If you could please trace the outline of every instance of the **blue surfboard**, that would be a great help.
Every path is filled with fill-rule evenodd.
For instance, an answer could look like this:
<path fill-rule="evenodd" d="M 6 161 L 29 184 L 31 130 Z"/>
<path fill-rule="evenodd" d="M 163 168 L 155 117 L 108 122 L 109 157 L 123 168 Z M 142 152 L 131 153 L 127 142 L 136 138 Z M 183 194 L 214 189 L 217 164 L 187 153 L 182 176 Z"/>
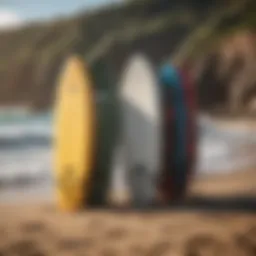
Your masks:
<path fill-rule="evenodd" d="M 167 167 L 170 174 L 169 193 L 171 194 L 169 198 L 172 199 L 180 197 L 183 193 L 186 179 L 187 171 L 186 162 L 187 153 L 186 148 L 187 140 L 186 136 L 187 114 L 186 105 L 182 83 L 182 81 L 178 70 L 169 64 L 164 64 L 160 69 L 160 81 L 163 87 L 163 92 L 164 102 L 165 108 L 170 108 L 173 114 L 173 118 L 168 121 L 172 123 L 166 124 L 170 129 L 166 130 L 165 135 L 168 139 L 165 143 L 170 144 L 168 148 L 173 149 L 166 153 L 167 163 L 169 158 L 169 163 Z M 171 136 L 167 136 L 170 131 Z"/>

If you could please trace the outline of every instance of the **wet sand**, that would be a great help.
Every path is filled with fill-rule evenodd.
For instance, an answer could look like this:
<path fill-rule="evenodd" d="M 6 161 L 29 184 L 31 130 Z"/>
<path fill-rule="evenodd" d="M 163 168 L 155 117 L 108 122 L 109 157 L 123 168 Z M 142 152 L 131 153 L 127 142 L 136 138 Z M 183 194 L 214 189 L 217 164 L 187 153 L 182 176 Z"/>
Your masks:
<path fill-rule="evenodd" d="M 15 203 L 1 203 L 0 208 L 0 255 L 20 255 L 25 256 L 54 255 L 71 255 L 78 256 L 87 255 L 118 256 L 122 255 L 133 256 L 139 255 L 148 256 L 215 256 L 237 256 L 256 255 L 256 212 L 238 212 L 226 209 L 225 211 L 215 211 L 214 207 L 206 211 L 199 208 L 183 210 L 173 208 L 169 210 L 159 210 L 150 212 L 105 210 L 87 210 L 83 212 L 70 214 L 58 212 L 53 203 L 49 203 L 39 202 Z M 243 172 L 202 178 L 193 182 L 190 193 L 190 197 L 222 198 L 222 196 L 240 195 L 256 197 L 256 169 L 252 169 Z"/>

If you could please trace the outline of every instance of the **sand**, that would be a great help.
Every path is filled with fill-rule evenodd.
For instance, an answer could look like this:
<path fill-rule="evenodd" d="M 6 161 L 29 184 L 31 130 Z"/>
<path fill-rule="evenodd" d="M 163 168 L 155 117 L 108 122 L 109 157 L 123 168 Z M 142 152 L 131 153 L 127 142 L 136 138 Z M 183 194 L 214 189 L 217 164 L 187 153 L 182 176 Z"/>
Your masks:
<path fill-rule="evenodd" d="M 159 210 L 148 212 L 131 211 L 101 210 L 88 210 L 78 213 L 59 213 L 53 203 L 40 202 L 14 203 L 1 203 L 0 208 L 0 255 L 20 255 L 25 256 L 54 255 L 70 255 L 79 256 L 86 255 L 119 256 L 123 255 L 132 256 L 140 255 L 147 256 L 222 256 L 237 256 L 256 255 L 256 212 L 241 212 L 229 210 L 221 211 L 193 209 L 184 210 L 173 208 L 169 210 Z M 249 170 L 240 173 L 206 177 L 193 182 L 190 193 L 191 197 L 195 196 L 221 197 L 235 195 L 252 196 L 256 197 L 256 170 Z"/>

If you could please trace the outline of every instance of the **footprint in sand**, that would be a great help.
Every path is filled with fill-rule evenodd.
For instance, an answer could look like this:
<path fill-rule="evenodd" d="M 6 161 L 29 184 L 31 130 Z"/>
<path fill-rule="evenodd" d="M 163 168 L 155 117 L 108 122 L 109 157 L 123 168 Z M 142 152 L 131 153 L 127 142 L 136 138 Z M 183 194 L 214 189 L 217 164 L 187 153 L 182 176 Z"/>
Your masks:
<path fill-rule="evenodd" d="M 46 254 L 40 249 L 38 247 L 34 241 L 24 240 L 22 241 L 18 241 L 9 245 L 4 251 L 4 254 L 2 255 L 15 256 L 46 256 Z"/>
<path fill-rule="evenodd" d="M 85 244 L 84 240 L 77 238 L 64 238 L 66 239 L 62 239 L 57 242 L 57 249 L 62 252 L 65 251 L 76 251 L 80 249 L 84 249 L 83 250 L 87 249 L 86 246 L 86 242 Z"/>
<path fill-rule="evenodd" d="M 119 256 L 120 254 L 118 252 L 115 248 L 105 248 L 102 250 L 100 255 L 103 256 Z"/>
<path fill-rule="evenodd" d="M 31 221 L 27 222 L 21 225 L 21 231 L 25 233 L 33 234 L 35 233 L 39 233 L 45 230 L 45 224 L 43 222 L 39 221 Z"/>
<path fill-rule="evenodd" d="M 129 248 L 130 255 L 137 256 L 147 255 L 145 254 L 146 252 L 145 248 L 141 247 L 143 246 L 137 245 L 132 245 L 131 248 Z"/>
<path fill-rule="evenodd" d="M 256 227 L 251 227 L 246 233 L 242 235 L 237 235 L 234 239 L 235 242 L 238 248 L 240 248 L 248 255 L 252 255 L 252 256 L 256 255 Z"/>
<path fill-rule="evenodd" d="M 171 243 L 166 241 L 167 242 L 159 242 L 152 246 L 150 249 L 145 255 L 150 256 L 167 256 L 173 254 L 170 252 L 171 248 Z"/>
<path fill-rule="evenodd" d="M 95 247 L 96 245 L 97 247 L 96 240 L 92 237 L 86 237 L 85 239 L 84 237 L 83 243 L 85 248 L 90 249 Z"/>
<path fill-rule="evenodd" d="M 116 227 L 118 228 L 113 228 L 109 230 L 107 230 L 106 234 L 106 238 L 110 240 L 117 241 L 115 240 L 120 240 L 124 238 L 128 235 L 128 231 L 123 228 L 120 228 Z"/>
<path fill-rule="evenodd" d="M 189 239 L 185 247 L 185 256 L 220 256 L 225 255 L 225 247 L 223 243 L 215 238 L 215 237 L 208 235 L 200 235 Z"/>

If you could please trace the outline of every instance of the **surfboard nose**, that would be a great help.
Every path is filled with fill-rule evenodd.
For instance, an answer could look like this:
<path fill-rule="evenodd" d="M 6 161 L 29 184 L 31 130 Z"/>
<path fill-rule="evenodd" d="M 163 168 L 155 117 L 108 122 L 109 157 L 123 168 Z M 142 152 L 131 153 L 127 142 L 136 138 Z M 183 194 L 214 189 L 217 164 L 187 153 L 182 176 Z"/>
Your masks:
<path fill-rule="evenodd" d="M 169 87 L 174 87 L 178 89 L 180 82 L 179 74 L 178 73 L 175 67 L 169 64 L 165 64 L 161 66 L 159 72 L 159 77 L 161 84 L 162 84 Z"/>

